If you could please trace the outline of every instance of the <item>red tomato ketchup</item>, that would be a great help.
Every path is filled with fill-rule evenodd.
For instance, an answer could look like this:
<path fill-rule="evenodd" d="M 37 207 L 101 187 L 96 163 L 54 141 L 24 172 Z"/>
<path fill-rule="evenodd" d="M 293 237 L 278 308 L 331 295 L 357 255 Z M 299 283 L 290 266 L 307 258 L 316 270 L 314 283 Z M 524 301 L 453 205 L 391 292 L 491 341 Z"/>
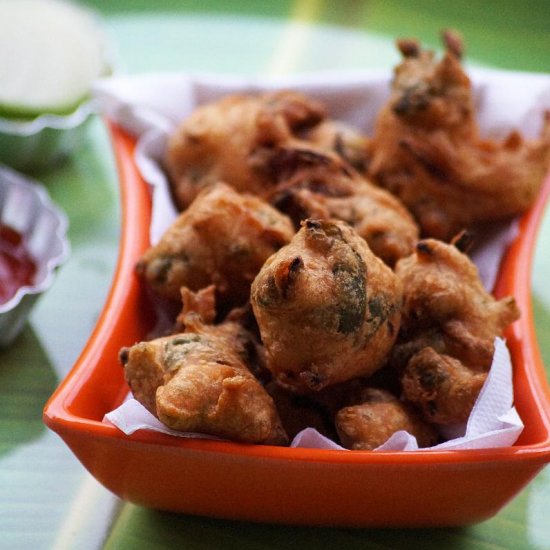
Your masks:
<path fill-rule="evenodd" d="M 12 298 L 20 287 L 33 284 L 34 277 L 36 273 L 36 264 L 30 255 L 25 245 L 23 237 L 19 232 L 6 225 L 0 224 L 0 305 L 5 303 Z"/>

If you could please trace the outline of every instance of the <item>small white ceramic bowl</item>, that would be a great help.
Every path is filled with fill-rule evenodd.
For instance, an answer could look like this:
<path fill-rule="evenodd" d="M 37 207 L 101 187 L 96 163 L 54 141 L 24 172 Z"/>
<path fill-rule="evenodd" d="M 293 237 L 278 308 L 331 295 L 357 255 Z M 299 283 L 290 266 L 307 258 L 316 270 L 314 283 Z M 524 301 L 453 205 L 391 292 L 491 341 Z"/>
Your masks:
<path fill-rule="evenodd" d="M 6 167 L 0 166 L 0 222 L 21 234 L 25 247 L 36 265 L 36 272 L 30 285 L 21 286 L 7 302 L 0 304 L 0 347 L 4 347 L 11 343 L 21 330 L 35 302 L 53 283 L 56 270 L 69 257 L 70 247 L 66 234 L 68 226 L 66 215 L 53 204 L 45 188 L 38 183 Z"/>
<path fill-rule="evenodd" d="M 5 47 L 10 55 L 0 55 L 0 143 L 0 162 L 20 171 L 27 173 L 53 166 L 82 144 L 90 115 L 95 111 L 90 88 L 97 78 L 111 74 L 114 66 L 114 53 L 100 17 L 95 11 L 70 0 L 2 0 L 0 4 L 0 52 Z"/>

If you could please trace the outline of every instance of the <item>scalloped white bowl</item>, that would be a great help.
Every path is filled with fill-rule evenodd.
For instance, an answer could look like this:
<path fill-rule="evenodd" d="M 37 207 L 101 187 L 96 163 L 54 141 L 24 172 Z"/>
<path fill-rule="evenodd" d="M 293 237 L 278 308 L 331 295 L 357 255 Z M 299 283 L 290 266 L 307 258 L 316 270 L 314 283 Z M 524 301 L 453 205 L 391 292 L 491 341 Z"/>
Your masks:
<path fill-rule="evenodd" d="M 0 305 L 0 348 L 9 345 L 21 331 L 35 302 L 53 283 L 57 269 L 70 255 L 70 245 L 66 235 L 68 226 L 67 216 L 51 200 L 45 188 L 38 183 L 6 167 L 0 166 L 0 221 L 20 233 L 23 237 L 26 247 L 37 266 L 33 284 L 20 287 L 11 299 Z"/>

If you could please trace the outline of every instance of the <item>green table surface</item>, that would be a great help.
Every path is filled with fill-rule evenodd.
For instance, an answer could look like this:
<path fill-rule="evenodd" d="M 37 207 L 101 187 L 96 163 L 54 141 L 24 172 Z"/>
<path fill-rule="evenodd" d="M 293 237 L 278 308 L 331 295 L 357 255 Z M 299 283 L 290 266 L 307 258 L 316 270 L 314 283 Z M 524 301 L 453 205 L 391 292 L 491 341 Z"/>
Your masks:
<path fill-rule="evenodd" d="M 295 545 L 306 548 L 521 548 L 550 549 L 550 468 L 544 470 L 494 518 L 469 528 L 405 530 L 312 528 L 263 525 L 163 513 L 120 501 L 92 479 L 56 434 L 44 427 L 41 416 L 43 405 L 76 360 L 94 326 L 110 285 L 117 254 L 119 231 L 119 208 L 116 171 L 107 133 L 99 118 L 90 123 L 85 142 L 64 164 L 34 175 L 47 186 L 54 201 L 69 214 L 72 255 L 62 268 L 53 287 L 41 298 L 22 334 L 10 348 L 0 352 L 0 548 L 18 549 L 173 548 L 283 548 Z M 128 73 L 151 71 L 213 71 L 244 74 L 271 74 L 333 69 L 392 67 L 398 58 L 392 43 L 397 36 L 414 36 L 437 48 L 440 28 L 457 27 L 466 38 L 468 62 L 507 69 L 550 72 L 550 4 L 547 0 L 516 2 L 512 0 L 479 2 L 460 0 L 442 3 L 435 0 L 303 1 L 256 2 L 243 0 L 213 1 L 98 0 L 86 2 L 98 12 L 110 37 L 118 71 Z M 540 346 L 546 365 L 550 365 L 550 256 L 550 215 L 545 216 L 538 245 L 533 276 L 533 300 Z"/>

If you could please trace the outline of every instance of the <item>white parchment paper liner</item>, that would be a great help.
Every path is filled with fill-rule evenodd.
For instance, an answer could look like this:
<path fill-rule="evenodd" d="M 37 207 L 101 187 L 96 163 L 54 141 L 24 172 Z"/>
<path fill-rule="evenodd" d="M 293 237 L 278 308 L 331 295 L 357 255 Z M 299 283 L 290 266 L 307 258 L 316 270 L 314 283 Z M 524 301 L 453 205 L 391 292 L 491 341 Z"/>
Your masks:
<path fill-rule="evenodd" d="M 212 101 L 230 93 L 247 93 L 269 89 L 290 88 L 301 91 L 327 105 L 330 116 L 353 125 L 367 134 L 371 134 L 376 115 L 388 96 L 391 74 L 389 70 L 346 73 L 325 73 L 314 75 L 256 79 L 204 74 L 149 74 L 105 79 L 96 84 L 94 94 L 105 114 L 139 139 L 135 159 L 144 178 L 151 186 L 154 207 L 150 233 L 152 242 L 156 243 L 176 214 L 167 191 L 167 182 L 161 164 L 168 136 L 183 119 L 198 105 Z M 480 127 L 485 136 L 502 137 L 513 128 L 517 128 L 527 137 L 536 137 L 541 127 L 544 110 L 550 109 L 550 75 L 475 69 L 469 71 L 472 78 Z M 466 425 L 449 427 L 446 434 L 450 439 L 430 449 L 471 449 L 509 446 L 513 444 L 523 429 L 523 424 L 513 405 L 512 366 L 508 350 L 503 339 L 496 339 L 493 365 Z M 197 437 L 197 435 L 172 431 L 161 423 L 134 399 L 130 398 L 117 409 L 107 414 L 104 419 L 128 434 L 144 428 L 181 437 Z M 513 223 L 497 229 L 473 255 L 486 288 L 492 288 L 503 252 L 517 231 L 517 226 Z M 291 445 L 298 447 L 343 449 L 339 445 L 327 439 L 310 427 L 297 435 Z M 415 438 L 405 432 L 397 432 L 377 450 L 418 450 Z"/>

